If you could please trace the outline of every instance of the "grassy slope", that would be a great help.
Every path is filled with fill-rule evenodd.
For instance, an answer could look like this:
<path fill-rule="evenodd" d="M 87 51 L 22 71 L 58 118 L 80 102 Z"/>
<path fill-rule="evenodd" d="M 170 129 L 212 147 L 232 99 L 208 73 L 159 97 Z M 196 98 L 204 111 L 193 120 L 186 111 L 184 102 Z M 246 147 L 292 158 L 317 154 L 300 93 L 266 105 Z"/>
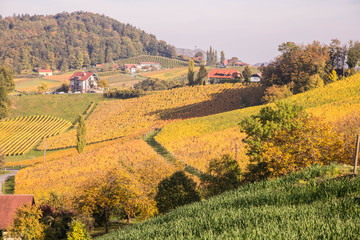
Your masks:
<path fill-rule="evenodd" d="M 360 73 L 347 79 L 330 84 L 323 88 L 320 88 L 300 94 L 294 96 L 283 100 L 286 102 L 301 105 L 308 109 L 314 113 L 320 113 L 329 118 L 332 118 L 342 110 L 354 108 L 360 103 Z M 205 117 L 192 119 L 184 121 L 172 123 L 164 127 L 162 131 L 157 135 L 156 139 L 161 143 L 166 145 L 170 139 L 174 142 L 180 139 L 185 139 L 189 137 L 194 137 L 213 132 L 219 131 L 237 126 L 242 119 L 253 114 L 255 114 L 264 106 L 255 106 L 209 116 Z M 326 115 L 325 109 L 331 114 Z"/>
<path fill-rule="evenodd" d="M 341 167 L 333 165 L 325 167 L 316 167 L 279 179 L 245 185 L 237 190 L 228 192 L 205 201 L 179 208 L 167 214 L 98 238 L 106 240 L 115 239 L 358 239 L 360 232 L 359 224 L 360 204 L 360 177 L 339 177 L 330 181 L 329 177 L 338 176 Z"/>
<path fill-rule="evenodd" d="M 102 94 L 74 94 L 52 95 L 48 95 L 33 95 L 15 96 L 11 96 L 12 108 L 10 112 L 10 117 L 26 116 L 37 115 L 48 115 L 62 118 L 69 121 L 74 122 L 79 115 L 85 112 L 93 100 L 97 102 L 105 100 Z"/>

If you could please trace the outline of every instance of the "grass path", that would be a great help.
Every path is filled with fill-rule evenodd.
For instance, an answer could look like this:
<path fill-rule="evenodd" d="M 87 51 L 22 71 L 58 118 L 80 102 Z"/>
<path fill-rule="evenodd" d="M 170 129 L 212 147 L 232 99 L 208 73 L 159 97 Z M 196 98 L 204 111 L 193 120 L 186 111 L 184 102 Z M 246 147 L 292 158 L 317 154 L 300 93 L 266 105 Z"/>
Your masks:
<path fill-rule="evenodd" d="M 201 171 L 193 167 L 182 161 L 175 158 L 173 154 L 168 151 L 168 150 L 155 140 L 155 136 L 160 132 L 160 130 L 156 130 L 154 131 L 149 133 L 145 136 L 144 137 L 145 142 L 149 144 L 154 150 L 157 153 L 163 157 L 172 164 L 176 164 L 179 163 L 185 166 L 185 171 L 189 173 L 198 177 L 200 177 L 204 174 Z"/>

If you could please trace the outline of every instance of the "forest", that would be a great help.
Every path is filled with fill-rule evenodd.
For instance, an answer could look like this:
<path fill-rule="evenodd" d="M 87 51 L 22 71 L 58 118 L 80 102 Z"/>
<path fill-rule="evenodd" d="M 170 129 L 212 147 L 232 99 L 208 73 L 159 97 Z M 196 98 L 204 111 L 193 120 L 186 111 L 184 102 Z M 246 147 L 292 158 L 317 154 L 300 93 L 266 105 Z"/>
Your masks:
<path fill-rule="evenodd" d="M 68 13 L 64 12 L 54 15 L 36 15 L 30 16 L 29 14 L 15 15 L 0 19 L 0 65 L 4 65 L 11 68 L 14 72 L 19 73 L 23 70 L 35 68 L 46 68 L 57 69 L 64 71 L 71 69 L 79 69 L 86 66 L 111 62 L 119 59 L 131 57 L 143 54 L 162 56 L 170 58 L 174 58 L 176 54 L 175 47 L 168 44 L 164 41 L 156 39 L 156 37 L 128 24 L 121 23 L 114 19 L 103 15 L 86 12 L 78 12 Z"/>

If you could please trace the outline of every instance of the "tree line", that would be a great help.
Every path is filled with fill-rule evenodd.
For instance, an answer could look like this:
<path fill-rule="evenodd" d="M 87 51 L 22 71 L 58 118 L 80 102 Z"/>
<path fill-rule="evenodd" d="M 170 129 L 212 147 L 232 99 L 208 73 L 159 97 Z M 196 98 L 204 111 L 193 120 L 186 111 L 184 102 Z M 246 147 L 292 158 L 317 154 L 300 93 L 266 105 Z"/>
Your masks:
<path fill-rule="evenodd" d="M 70 69 L 78 69 L 83 67 L 97 64 L 108 63 L 118 59 L 136 56 L 141 54 L 156 55 L 172 58 L 176 56 L 176 52 L 174 46 L 168 44 L 164 41 L 155 39 L 156 37 L 128 24 L 124 24 L 103 15 L 86 12 L 80 12 L 68 13 L 64 12 L 54 15 L 36 15 L 30 16 L 29 14 L 15 15 L 11 17 L 0 18 L 0 64 L 11 67 L 13 71 L 19 73 L 23 70 L 34 68 L 44 68 L 59 69 L 63 71 Z"/>

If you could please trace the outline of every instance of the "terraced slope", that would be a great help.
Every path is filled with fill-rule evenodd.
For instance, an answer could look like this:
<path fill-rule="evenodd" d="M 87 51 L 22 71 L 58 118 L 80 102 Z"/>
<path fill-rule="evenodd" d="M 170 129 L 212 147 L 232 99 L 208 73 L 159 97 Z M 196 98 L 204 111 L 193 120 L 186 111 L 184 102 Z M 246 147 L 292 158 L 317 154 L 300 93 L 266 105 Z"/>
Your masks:
<path fill-rule="evenodd" d="M 43 116 L 38 115 L 34 116 L 20 117 L 7 119 L 0 121 L 0 145 L 3 150 L 5 155 L 19 155 L 25 153 L 31 149 L 42 139 L 48 137 L 53 136 L 62 132 L 69 128 L 72 124 L 68 121 L 58 118 L 47 116 Z"/>

